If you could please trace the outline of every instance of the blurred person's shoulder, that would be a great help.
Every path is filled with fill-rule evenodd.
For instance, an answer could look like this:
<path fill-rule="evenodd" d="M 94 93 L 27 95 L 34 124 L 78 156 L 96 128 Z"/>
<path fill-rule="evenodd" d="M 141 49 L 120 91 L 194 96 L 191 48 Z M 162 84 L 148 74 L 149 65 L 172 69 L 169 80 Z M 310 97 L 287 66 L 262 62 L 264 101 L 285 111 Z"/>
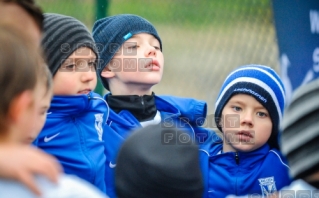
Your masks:
<path fill-rule="evenodd" d="M 312 192 L 310 191 L 317 190 L 317 189 L 310 185 L 306 182 L 304 180 L 298 179 L 300 180 L 296 180 L 290 184 L 290 185 L 283 188 L 281 190 L 274 194 L 270 196 L 269 197 L 269 198 L 288 197 L 295 197 L 295 195 L 297 191 L 301 191 L 304 193 L 307 191 Z M 239 196 L 233 195 L 229 195 L 225 198 L 243 198 L 258 197 L 258 195 L 251 195 Z M 262 197 L 262 195 L 259 196 Z"/>
<path fill-rule="evenodd" d="M 301 190 L 316 190 L 316 188 L 312 186 L 303 180 L 301 179 L 299 179 L 294 181 L 288 186 L 283 188 L 281 191 L 285 191 L 292 190 L 296 191 Z"/>
<path fill-rule="evenodd" d="M 59 179 L 57 184 L 54 184 L 44 177 L 40 176 L 36 178 L 37 185 L 38 185 L 42 193 L 42 198 L 57 198 L 55 197 L 64 198 L 84 197 L 101 198 L 106 198 L 108 197 L 101 192 L 95 187 L 91 184 L 75 176 L 69 175 L 61 175 Z M 32 198 L 36 198 L 37 196 L 31 192 L 28 188 L 19 182 L 11 180 L 0 179 L 0 198 L 17 197 Z"/>

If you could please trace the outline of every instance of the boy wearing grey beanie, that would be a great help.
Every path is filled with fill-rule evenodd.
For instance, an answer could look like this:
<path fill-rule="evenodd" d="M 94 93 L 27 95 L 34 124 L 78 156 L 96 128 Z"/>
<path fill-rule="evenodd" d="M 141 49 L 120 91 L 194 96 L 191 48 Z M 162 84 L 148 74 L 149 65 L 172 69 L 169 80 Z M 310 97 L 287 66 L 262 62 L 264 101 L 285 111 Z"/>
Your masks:
<path fill-rule="evenodd" d="M 189 141 L 193 141 L 195 137 L 201 139 L 201 144 L 211 133 L 211 132 L 199 126 L 206 117 L 206 103 L 201 101 L 188 98 L 179 98 L 171 96 L 157 96 L 152 90 L 153 86 L 160 83 L 163 74 L 164 66 L 163 43 L 158 33 L 153 25 L 145 19 L 139 16 L 128 14 L 122 14 L 104 18 L 95 22 L 93 29 L 93 37 L 99 50 L 100 57 L 96 71 L 104 87 L 111 92 L 104 96 L 110 107 L 110 116 L 107 122 L 112 129 L 117 133 L 120 139 L 116 144 L 112 138 L 106 137 L 105 142 L 111 142 L 117 146 L 117 149 L 111 151 L 114 156 L 106 170 L 106 177 L 107 183 L 113 182 L 113 178 L 117 152 L 123 141 L 131 134 L 132 130 L 143 127 L 164 123 L 163 126 L 167 125 L 182 128 L 187 132 Z M 110 197 L 116 196 L 114 190 L 113 193 L 107 192 Z"/>
<path fill-rule="evenodd" d="M 106 157 L 104 151 L 104 142 L 102 141 L 103 131 L 109 130 L 104 127 L 107 118 L 108 110 L 106 103 L 99 95 L 93 92 L 95 88 L 97 80 L 95 70 L 96 60 L 98 56 L 94 41 L 90 33 L 83 23 L 72 17 L 59 14 L 47 13 L 44 16 L 44 36 L 42 41 L 42 45 L 47 63 L 53 77 L 53 96 L 45 125 L 34 143 L 40 148 L 56 157 L 62 165 L 65 173 L 75 175 L 91 183 L 100 189 L 101 191 L 106 192 L 106 186 L 104 177 Z"/>

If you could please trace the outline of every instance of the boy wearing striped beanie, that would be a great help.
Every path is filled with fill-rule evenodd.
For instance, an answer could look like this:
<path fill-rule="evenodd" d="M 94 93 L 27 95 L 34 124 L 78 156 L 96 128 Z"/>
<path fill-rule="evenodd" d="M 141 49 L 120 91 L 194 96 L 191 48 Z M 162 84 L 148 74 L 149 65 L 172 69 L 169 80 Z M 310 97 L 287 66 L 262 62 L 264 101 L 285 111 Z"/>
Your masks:
<path fill-rule="evenodd" d="M 206 181 L 206 197 L 225 197 L 230 194 L 237 195 L 256 194 L 264 196 L 270 195 L 285 186 L 290 184 L 290 180 L 288 172 L 289 168 L 286 164 L 279 151 L 277 139 L 278 133 L 278 129 L 282 116 L 285 103 L 285 93 L 282 82 L 274 70 L 269 67 L 260 65 L 246 65 L 238 68 L 228 75 L 222 86 L 215 105 L 215 121 L 218 128 L 223 134 L 223 141 L 220 143 L 208 144 L 202 153 L 204 164 L 203 168 Z"/>
<path fill-rule="evenodd" d="M 97 81 L 95 70 L 98 53 L 93 39 L 90 33 L 83 23 L 73 17 L 52 13 L 44 13 L 44 35 L 42 41 L 42 45 L 47 63 L 53 77 L 53 97 L 50 106 L 45 124 L 42 130 L 34 143 L 40 148 L 56 157 L 62 165 L 65 173 L 75 175 L 89 182 L 94 185 L 102 191 L 106 193 L 106 186 L 104 177 L 106 157 L 104 151 L 104 143 L 102 139 L 105 123 L 107 118 L 108 108 L 101 96 L 93 92 L 95 88 Z M 47 115 L 45 110 L 42 115 Z"/>

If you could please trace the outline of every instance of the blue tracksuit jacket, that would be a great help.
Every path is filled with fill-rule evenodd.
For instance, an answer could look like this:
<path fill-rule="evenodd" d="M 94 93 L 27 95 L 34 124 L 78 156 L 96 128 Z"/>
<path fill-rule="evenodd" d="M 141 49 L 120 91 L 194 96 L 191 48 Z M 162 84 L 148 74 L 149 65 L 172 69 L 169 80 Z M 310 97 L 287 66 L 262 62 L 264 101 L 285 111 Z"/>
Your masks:
<path fill-rule="evenodd" d="M 200 156 L 201 165 L 204 177 L 205 191 L 203 197 L 210 197 L 214 198 L 225 197 L 231 194 L 241 196 L 241 195 L 254 194 L 262 195 L 264 197 L 290 184 L 291 180 L 289 176 L 289 168 L 284 159 L 278 150 L 269 148 L 268 143 L 256 150 L 251 152 L 233 152 L 221 153 L 222 147 L 222 139 L 216 140 L 207 140 L 200 150 L 201 151 Z M 210 136 L 213 138 L 217 136 Z"/>
<path fill-rule="evenodd" d="M 202 143 L 212 134 L 212 132 L 197 125 L 202 125 L 206 115 L 206 103 L 204 102 L 192 99 L 169 96 L 155 96 L 155 104 L 161 115 L 161 121 L 168 123 L 168 125 L 183 129 L 189 132 L 190 136 L 191 137 Z M 105 130 L 106 131 L 111 131 L 103 133 L 103 139 L 105 143 L 107 159 L 106 174 L 107 194 L 111 197 L 116 197 L 114 189 L 114 169 L 115 167 L 117 154 L 124 140 L 131 134 L 132 130 L 137 129 L 142 127 L 137 119 L 127 110 L 123 110 L 117 114 L 111 108 L 109 118 L 107 121 L 109 127 L 115 131 Z M 105 97 L 108 97 L 108 93 Z"/>
<path fill-rule="evenodd" d="M 77 175 L 79 177 L 86 180 L 99 188 L 102 192 L 106 192 L 105 179 L 105 163 L 106 161 L 104 143 L 102 138 L 103 134 L 103 130 L 107 130 L 104 126 L 106 122 L 108 110 L 106 103 L 98 94 L 92 92 L 87 95 L 59 96 L 54 96 L 52 100 L 45 125 L 34 144 L 35 144 L 46 152 L 55 156 L 63 166 L 65 173 Z"/>

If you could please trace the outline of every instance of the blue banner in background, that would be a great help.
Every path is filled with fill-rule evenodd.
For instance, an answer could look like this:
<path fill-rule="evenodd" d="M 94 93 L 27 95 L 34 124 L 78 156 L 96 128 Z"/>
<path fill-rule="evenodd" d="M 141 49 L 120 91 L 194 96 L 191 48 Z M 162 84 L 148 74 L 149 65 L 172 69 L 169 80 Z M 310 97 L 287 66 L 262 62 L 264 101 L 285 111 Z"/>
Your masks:
<path fill-rule="evenodd" d="M 277 39 L 279 50 L 279 57 L 281 70 L 280 73 L 286 89 L 287 102 L 291 99 L 292 92 L 298 87 L 311 81 L 314 79 L 319 77 L 319 0 L 272 0 L 273 6 L 274 21 L 277 35 Z"/>

